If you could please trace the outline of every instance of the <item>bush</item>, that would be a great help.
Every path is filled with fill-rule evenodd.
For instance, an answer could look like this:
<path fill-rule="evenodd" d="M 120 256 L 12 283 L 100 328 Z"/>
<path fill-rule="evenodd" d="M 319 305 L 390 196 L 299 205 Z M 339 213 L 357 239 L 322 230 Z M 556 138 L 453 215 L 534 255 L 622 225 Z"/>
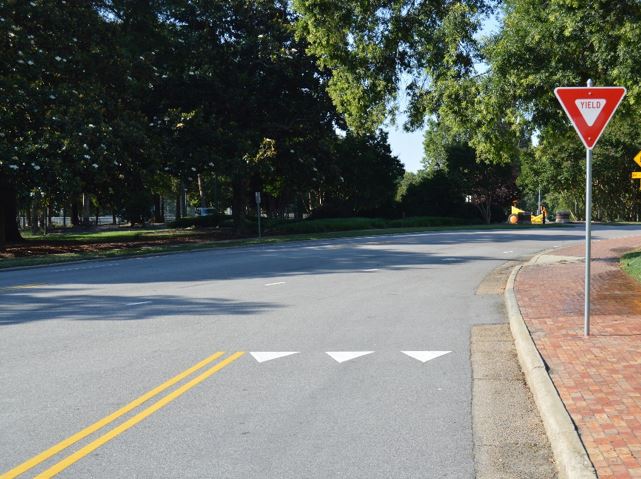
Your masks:
<path fill-rule="evenodd" d="M 134 190 L 125 197 L 119 212 L 120 216 L 126 221 L 130 222 L 132 225 L 137 224 L 143 224 L 152 218 L 152 211 L 151 206 L 153 203 L 153 197 L 149 192 L 143 189 L 138 190 Z"/>
<path fill-rule="evenodd" d="M 442 217 L 435 217 L 423 216 L 421 217 L 411 217 L 402 219 L 392 220 L 388 222 L 390 227 L 424 227 L 447 226 L 453 226 L 466 225 L 471 223 L 470 221 L 464 218 Z"/>
<path fill-rule="evenodd" d="M 338 231 L 342 231 L 407 227 L 420 227 L 453 226 L 470 224 L 469 220 L 462 218 L 440 217 L 416 217 L 392 220 L 387 220 L 380 218 L 352 217 L 352 218 L 310 219 L 301 221 L 291 222 L 284 222 L 279 224 L 275 224 L 270 230 L 266 231 L 269 234 L 289 234 L 320 233 Z"/>
<path fill-rule="evenodd" d="M 223 214 L 216 214 L 218 215 L 213 215 L 190 217 L 184 217 L 169 223 L 168 226 L 175 228 L 183 228 L 194 227 L 198 228 L 211 227 L 217 227 L 222 225 L 230 217 Z"/>
<path fill-rule="evenodd" d="M 385 228 L 386 224 L 385 220 L 373 218 L 363 218 L 358 217 L 354 218 L 340 218 L 312 219 L 294 222 L 287 222 L 275 225 L 268 232 L 271 234 L 288 234 L 317 233 L 368 229 Z"/>

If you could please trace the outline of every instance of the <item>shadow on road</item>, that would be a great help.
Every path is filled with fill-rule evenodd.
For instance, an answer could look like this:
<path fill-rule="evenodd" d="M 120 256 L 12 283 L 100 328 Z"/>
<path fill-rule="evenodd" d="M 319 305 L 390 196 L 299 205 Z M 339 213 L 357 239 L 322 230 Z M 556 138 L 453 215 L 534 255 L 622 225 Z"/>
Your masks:
<path fill-rule="evenodd" d="M 173 295 L 137 297 L 114 295 L 105 296 L 85 295 L 78 291 L 71 295 L 67 289 L 40 287 L 5 293 L 0 300 L 0 326 L 61 318 L 72 319 L 105 321 L 114 320 L 144 320 L 172 316 L 179 321 L 181 315 L 192 318 L 200 316 L 246 316 L 281 307 L 275 303 L 239 301 L 221 298 L 190 298 Z M 54 291 L 59 294 L 51 296 Z"/>
<path fill-rule="evenodd" d="M 580 239 L 580 233 L 575 229 L 539 234 L 535 231 L 473 231 L 439 232 L 316 241 L 292 244 L 201 251 L 158 257 L 142 257 L 110 262 L 97 262 L 0 273 L 0 325 L 60 318 L 110 320 L 137 320 L 168 316 L 252 315 L 265 310 L 283 307 L 273 303 L 238 301 L 222 297 L 188 298 L 172 287 L 171 295 L 149 294 L 149 290 L 142 292 L 143 296 L 108 295 L 110 285 L 130 285 L 130 291 L 135 294 L 138 285 L 259 279 L 271 280 L 296 276 L 347 273 L 364 273 L 369 270 L 399 271 L 413 269 L 427 270 L 482 261 L 505 261 L 506 257 L 491 249 L 486 249 L 490 254 L 481 256 L 476 245 L 506 244 L 519 241 L 537 241 L 542 249 L 548 244 Z M 437 246 L 460 244 L 457 255 L 445 255 Z M 14 286 L 29 283 L 43 283 L 39 286 L 21 289 Z M 158 291 L 168 291 L 167 286 L 161 286 Z M 593 238 L 600 239 L 597 231 Z M 145 304 L 126 305 L 136 302 Z"/>

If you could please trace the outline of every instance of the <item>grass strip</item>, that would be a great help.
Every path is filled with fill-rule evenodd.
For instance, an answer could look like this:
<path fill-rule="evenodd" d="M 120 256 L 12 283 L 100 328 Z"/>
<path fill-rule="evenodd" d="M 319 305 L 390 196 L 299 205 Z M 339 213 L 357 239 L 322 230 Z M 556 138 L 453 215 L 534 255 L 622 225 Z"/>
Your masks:
<path fill-rule="evenodd" d="M 624 254 L 620 259 L 620 265 L 623 270 L 632 277 L 641 283 L 641 251 L 634 251 Z"/>

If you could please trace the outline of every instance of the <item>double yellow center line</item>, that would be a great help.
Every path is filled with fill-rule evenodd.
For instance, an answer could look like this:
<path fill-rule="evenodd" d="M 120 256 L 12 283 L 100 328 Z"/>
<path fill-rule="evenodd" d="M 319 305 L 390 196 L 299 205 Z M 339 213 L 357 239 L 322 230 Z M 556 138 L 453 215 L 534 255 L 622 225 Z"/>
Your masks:
<path fill-rule="evenodd" d="M 225 354 L 224 352 L 217 352 L 151 390 L 109 415 L 67 438 L 12 469 L 0 475 L 0 479 L 12 479 L 45 461 L 63 450 L 111 423 L 122 416 L 181 381 L 193 373 L 210 364 Z M 225 367 L 245 354 L 244 352 L 235 352 L 135 415 L 121 424 L 60 461 L 36 476 L 40 479 L 51 478 L 117 436 L 121 434 L 171 402 L 189 390 Z"/>

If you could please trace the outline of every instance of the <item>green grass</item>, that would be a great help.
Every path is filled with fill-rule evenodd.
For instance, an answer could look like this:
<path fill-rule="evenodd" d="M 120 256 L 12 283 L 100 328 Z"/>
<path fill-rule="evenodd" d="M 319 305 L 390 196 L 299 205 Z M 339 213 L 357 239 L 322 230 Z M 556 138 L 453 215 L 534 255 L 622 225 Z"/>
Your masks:
<path fill-rule="evenodd" d="M 517 225 L 496 224 L 492 225 L 470 225 L 419 227 L 396 227 L 326 232 L 269 236 L 260 240 L 256 238 L 212 241 L 192 244 L 146 246 L 126 248 L 118 248 L 100 252 L 88 253 L 68 253 L 9 259 L 0 259 L 0 269 L 62 263 L 73 261 L 80 261 L 96 259 L 114 259 L 132 256 L 169 253 L 218 248 L 260 245 L 270 245 L 290 242 L 366 236 L 371 236 L 438 231 L 489 230 L 514 230 L 536 228 L 561 228 L 567 226 L 551 224 L 543 226 L 539 225 Z M 116 238 L 124 238 L 129 239 L 136 234 L 152 234 L 179 235 L 186 232 L 178 230 L 139 230 L 135 231 L 124 231 L 70 234 L 74 241 L 86 241 L 87 236 L 99 241 L 112 241 Z"/>
<path fill-rule="evenodd" d="M 628 253 L 624 254 L 620 259 L 620 264 L 623 270 L 635 279 L 641 283 L 641 251 L 635 251 Z"/>
<path fill-rule="evenodd" d="M 165 239 L 169 237 L 180 237 L 196 235 L 198 232 L 191 230 L 163 229 L 143 229 L 139 230 L 116 230 L 96 232 L 76 233 L 53 233 L 45 235 L 35 235 L 29 232 L 22 232 L 23 239 L 44 241 L 56 244 L 65 243 L 91 243 L 112 242 L 140 240 Z"/>

